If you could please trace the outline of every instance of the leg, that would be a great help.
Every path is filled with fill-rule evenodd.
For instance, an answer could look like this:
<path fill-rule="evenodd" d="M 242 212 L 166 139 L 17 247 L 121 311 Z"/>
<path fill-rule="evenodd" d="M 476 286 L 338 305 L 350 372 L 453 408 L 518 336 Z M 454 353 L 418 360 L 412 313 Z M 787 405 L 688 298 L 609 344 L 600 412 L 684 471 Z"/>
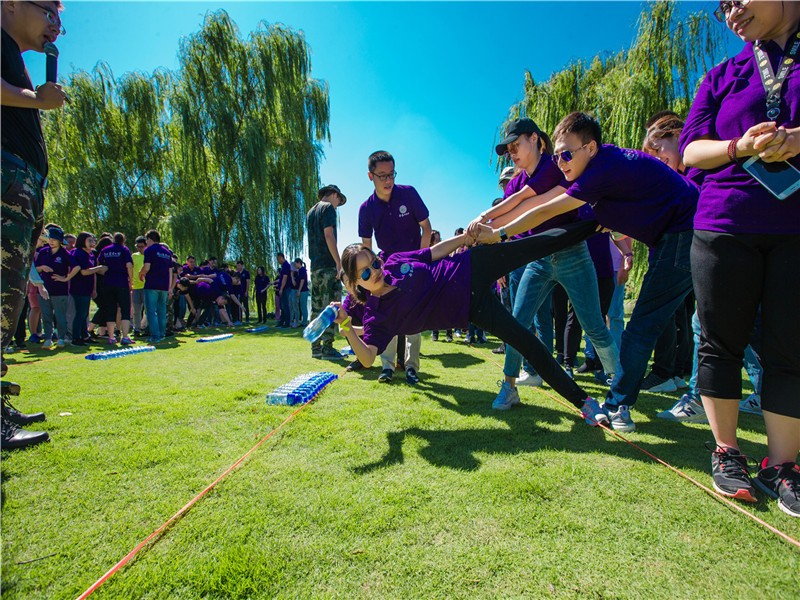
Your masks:
<path fill-rule="evenodd" d="M 69 338 L 69 340 L 76 339 L 75 334 L 72 329 L 72 325 L 74 321 L 76 309 L 73 296 L 70 295 L 66 296 L 67 300 L 66 317 L 67 328 L 64 336 L 60 336 L 64 339 Z"/>
<path fill-rule="evenodd" d="M 623 334 L 620 352 L 620 364 L 607 397 L 610 407 L 633 405 L 636 401 L 650 354 L 661 331 L 692 287 L 689 259 L 692 231 L 664 235 L 656 248 L 643 282 L 640 294 L 630 321 Z"/>
<path fill-rule="evenodd" d="M 149 327 L 149 342 L 158 338 L 158 321 L 156 313 L 156 290 L 144 289 L 143 292 L 143 299 Z"/>
<path fill-rule="evenodd" d="M 44 335 L 44 340 L 52 340 L 54 327 L 54 315 L 53 298 L 45 300 L 44 298 L 40 298 L 40 308 L 41 306 Z"/>
<path fill-rule="evenodd" d="M 416 371 L 418 371 L 420 367 L 420 353 L 422 336 L 419 332 L 418 334 L 406 335 L 406 347 L 405 352 L 406 356 L 405 361 L 405 369 L 412 368 Z"/>
<path fill-rule="evenodd" d="M 163 290 L 158 290 L 158 300 L 157 309 L 159 333 L 159 338 L 165 337 L 166 333 L 167 312 L 168 292 Z"/>
<path fill-rule="evenodd" d="M 625 284 L 617 284 L 617 272 L 614 273 L 614 288 L 608 311 L 609 329 L 614 340 L 619 349 L 621 346 L 621 340 L 624 327 L 624 306 Z"/>
<path fill-rule="evenodd" d="M 394 336 L 390 341 L 385 350 L 380 356 L 382 370 L 389 370 L 394 371 L 396 363 L 397 343 L 397 336 Z"/>

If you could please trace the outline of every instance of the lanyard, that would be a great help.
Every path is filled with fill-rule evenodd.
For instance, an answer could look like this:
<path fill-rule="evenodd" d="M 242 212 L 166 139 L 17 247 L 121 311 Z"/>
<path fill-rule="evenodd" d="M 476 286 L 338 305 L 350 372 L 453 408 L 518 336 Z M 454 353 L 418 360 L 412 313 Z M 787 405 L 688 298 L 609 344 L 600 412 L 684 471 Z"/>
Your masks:
<path fill-rule="evenodd" d="M 781 61 L 777 75 L 773 70 L 768 56 L 761 47 L 760 42 L 756 43 L 753 48 L 762 82 L 766 95 L 766 114 L 768 119 L 773 120 L 780 115 L 780 101 L 782 88 L 791 66 L 800 56 L 800 30 L 791 39 L 789 47 Z"/>

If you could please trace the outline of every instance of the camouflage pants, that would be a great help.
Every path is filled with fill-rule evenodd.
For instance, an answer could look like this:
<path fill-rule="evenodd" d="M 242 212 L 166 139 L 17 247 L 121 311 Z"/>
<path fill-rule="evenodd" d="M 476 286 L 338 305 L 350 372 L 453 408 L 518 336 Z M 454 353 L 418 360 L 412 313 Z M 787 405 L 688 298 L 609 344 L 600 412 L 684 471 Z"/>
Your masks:
<path fill-rule="evenodd" d="M 43 226 L 43 210 L 44 196 L 42 187 L 37 181 L 33 169 L 20 166 L 3 158 L 1 183 L 2 189 L 2 228 L 0 232 L 2 257 L 2 267 L 0 283 L 2 314 L 0 325 L 2 332 L 2 349 L 6 348 L 11 342 L 24 305 L 27 283 L 36 243 Z"/>
<path fill-rule="evenodd" d="M 337 271 L 334 267 L 312 270 L 310 278 L 311 290 L 312 318 L 316 318 L 322 310 L 332 302 L 337 302 L 341 301 L 342 289 L 342 285 L 337 276 Z M 322 335 L 312 346 L 312 351 L 320 346 L 329 348 L 332 347 L 334 336 L 334 330 L 332 325 Z"/>

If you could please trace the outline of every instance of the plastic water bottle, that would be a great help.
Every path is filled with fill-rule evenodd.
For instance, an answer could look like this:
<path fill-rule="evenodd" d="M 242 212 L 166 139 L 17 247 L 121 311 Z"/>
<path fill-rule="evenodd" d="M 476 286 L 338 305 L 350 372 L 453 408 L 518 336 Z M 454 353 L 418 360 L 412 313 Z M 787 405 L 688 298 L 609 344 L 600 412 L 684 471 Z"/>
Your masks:
<path fill-rule="evenodd" d="M 328 306 L 304 329 L 303 336 L 306 340 L 312 343 L 319 339 L 323 333 L 335 320 L 338 312 L 336 308 L 332 306 Z"/>

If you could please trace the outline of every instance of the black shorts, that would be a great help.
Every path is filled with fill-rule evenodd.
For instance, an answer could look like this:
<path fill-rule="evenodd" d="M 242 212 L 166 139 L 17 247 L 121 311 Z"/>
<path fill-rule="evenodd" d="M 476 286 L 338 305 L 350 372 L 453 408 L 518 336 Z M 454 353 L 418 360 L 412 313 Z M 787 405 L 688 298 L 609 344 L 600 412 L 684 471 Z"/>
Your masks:
<path fill-rule="evenodd" d="M 106 287 L 106 306 L 104 312 L 109 322 L 116 320 L 116 311 L 119 307 L 122 320 L 130 320 L 131 316 L 131 295 L 128 287 Z"/>

